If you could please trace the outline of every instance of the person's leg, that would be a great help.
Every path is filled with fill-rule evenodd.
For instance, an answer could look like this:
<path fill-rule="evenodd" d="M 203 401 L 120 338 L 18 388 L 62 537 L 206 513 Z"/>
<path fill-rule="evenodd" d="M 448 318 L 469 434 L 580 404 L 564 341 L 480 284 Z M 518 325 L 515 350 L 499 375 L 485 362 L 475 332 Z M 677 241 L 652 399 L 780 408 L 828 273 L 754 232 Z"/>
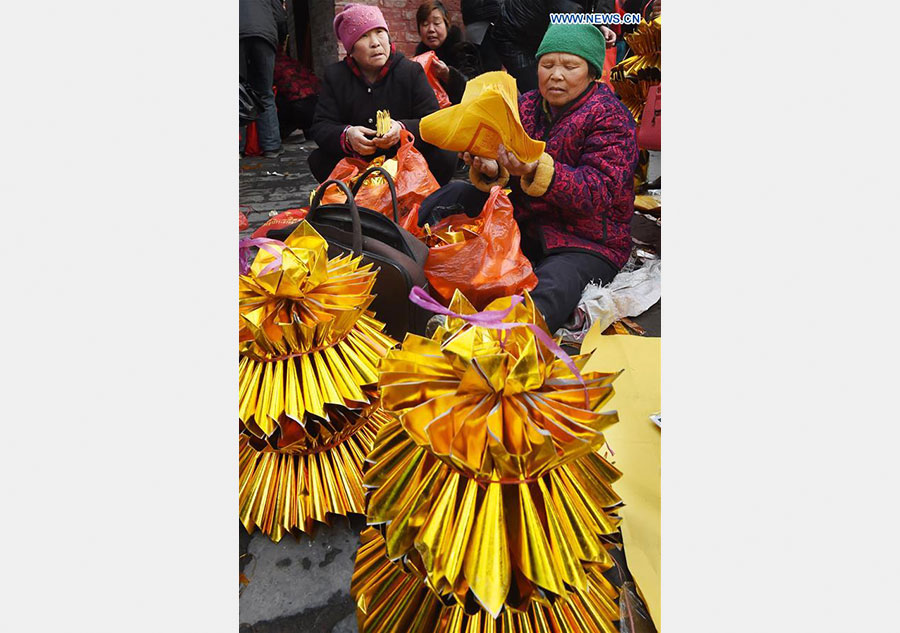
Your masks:
<path fill-rule="evenodd" d="M 416 137 L 414 144 L 415 148 L 421 153 L 428 163 L 429 169 L 437 182 L 442 186 L 448 183 L 453 176 L 456 169 L 458 157 L 457 152 L 442 149 L 423 141 L 420 137 Z"/>
<path fill-rule="evenodd" d="M 274 95 L 272 88 L 274 68 L 275 50 L 265 39 L 257 37 L 250 37 L 243 40 L 247 63 L 248 81 L 253 89 L 259 94 L 265 107 L 257 120 L 257 126 L 261 151 L 265 152 L 277 150 L 281 145 L 277 112 Z"/>
<path fill-rule="evenodd" d="M 534 266 L 534 272 L 538 279 L 538 286 L 530 293 L 538 310 L 543 314 L 549 330 L 552 334 L 565 324 L 577 306 L 586 285 L 592 281 L 604 285 L 609 284 L 618 272 L 611 264 L 601 257 L 579 252 L 550 253 Z"/>
<path fill-rule="evenodd" d="M 427 223 L 433 226 L 443 218 L 458 213 L 465 213 L 471 217 L 475 217 L 480 214 L 489 194 L 478 189 L 470 183 L 461 181 L 453 181 L 442 187 L 424 199 L 419 210 L 418 222 L 419 226 L 423 226 Z"/>
<path fill-rule="evenodd" d="M 308 156 L 308 163 L 311 173 L 319 183 L 324 182 L 329 176 L 341 158 L 324 152 L 321 148 L 317 148 Z"/>

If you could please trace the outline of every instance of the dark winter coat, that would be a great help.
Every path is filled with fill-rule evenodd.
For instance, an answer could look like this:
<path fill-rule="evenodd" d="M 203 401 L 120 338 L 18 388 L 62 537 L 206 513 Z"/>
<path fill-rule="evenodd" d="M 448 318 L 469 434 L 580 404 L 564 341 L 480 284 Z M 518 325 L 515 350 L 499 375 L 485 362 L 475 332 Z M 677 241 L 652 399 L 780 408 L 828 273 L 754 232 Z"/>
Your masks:
<path fill-rule="evenodd" d="M 500 0 L 461 0 L 461 10 L 464 24 L 470 24 L 483 21 L 490 22 L 494 22 L 498 19 L 500 12 Z"/>
<path fill-rule="evenodd" d="M 477 49 L 472 44 L 465 41 L 459 28 L 453 24 L 448 31 L 447 37 L 441 46 L 434 50 L 438 58 L 448 66 L 449 70 L 448 82 L 444 86 L 452 103 L 456 104 L 460 103 L 465 88 L 466 82 L 481 73 L 481 65 Z M 424 42 L 420 42 L 415 49 L 415 55 L 419 55 L 432 50 Z"/>
<path fill-rule="evenodd" d="M 277 50 L 280 39 L 287 33 L 287 16 L 280 0 L 239 0 L 239 38 L 260 37 L 265 39 Z"/>
<path fill-rule="evenodd" d="M 401 52 L 395 51 L 388 58 L 386 71 L 371 85 L 356 71 L 349 56 L 327 68 L 321 81 L 318 103 L 311 131 L 312 137 L 323 151 L 333 155 L 341 155 L 345 153 L 341 145 L 341 135 L 346 127 L 361 125 L 375 130 L 377 110 L 389 109 L 392 119 L 400 121 L 414 136 L 419 137 L 419 119 L 439 109 L 437 100 L 421 65 L 406 58 Z M 375 155 L 382 154 L 385 150 L 378 150 Z"/>
<path fill-rule="evenodd" d="M 528 196 L 521 188 L 516 178 L 511 182 L 513 190 L 511 196 L 517 221 L 524 231 L 540 239 L 547 251 L 587 251 L 602 256 L 619 269 L 627 262 L 631 249 L 630 225 L 634 209 L 633 177 L 638 157 L 634 122 L 629 112 L 605 84 L 593 83 L 585 93 L 552 119 L 545 112 L 541 95 L 537 90 L 529 92 L 519 98 L 520 115 L 525 132 L 534 139 L 546 141 L 545 152 L 554 159 L 554 172 L 546 192 L 540 197 Z"/>
<path fill-rule="evenodd" d="M 501 4 L 500 20 L 495 30 L 495 38 L 514 45 L 533 56 L 537 50 L 549 24 L 549 13 L 584 13 L 584 4 L 573 0 L 506 0 Z"/>

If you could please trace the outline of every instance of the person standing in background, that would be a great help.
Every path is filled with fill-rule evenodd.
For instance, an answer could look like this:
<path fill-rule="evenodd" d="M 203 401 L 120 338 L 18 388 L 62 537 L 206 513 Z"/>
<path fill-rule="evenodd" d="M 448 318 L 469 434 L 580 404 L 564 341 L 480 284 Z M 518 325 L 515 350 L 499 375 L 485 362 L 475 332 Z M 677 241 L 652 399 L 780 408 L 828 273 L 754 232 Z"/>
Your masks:
<path fill-rule="evenodd" d="M 593 10 L 594 1 L 588 0 L 504 0 L 500 7 L 499 23 L 493 29 L 494 41 L 503 64 L 509 74 L 516 78 L 518 90 L 522 94 L 538 88 L 537 63 L 535 56 L 537 48 L 549 26 L 551 13 L 582 13 Z M 613 46 L 615 42 L 615 33 L 605 26 L 598 26 L 608 47 Z"/>
<path fill-rule="evenodd" d="M 433 50 L 438 59 L 434 66 L 435 75 L 446 91 L 452 104 L 460 103 L 467 81 L 482 73 L 478 50 L 470 43 L 465 41 L 459 27 L 451 25 L 448 13 L 440 0 L 427 0 L 418 7 L 416 15 L 417 29 L 422 40 L 415 49 L 416 56 Z"/>
<path fill-rule="evenodd" d="M 493 34 L 494 26 L 499 20 L 500 12 L 500 0 L 461 0 L 461 11 L 466 33 L 466 39 L 478 50 L 482 71 L 487 72 L 500 70 L 503 65 L 495 46 Z"/>
<path fill-rule="evenodd" d="M 260 148 L 265 158 L 276 158 L 283 153 L 274 93 L 272 88 L 273 82 L 276 50 L 279 42 L 287 31 L 287 15 L 281 0 L 239 0 L 239 48 L 241 77 L 246 80 L 261 99 L 265 107 L 257 119 L 257 129 L 259 137 Z"/>

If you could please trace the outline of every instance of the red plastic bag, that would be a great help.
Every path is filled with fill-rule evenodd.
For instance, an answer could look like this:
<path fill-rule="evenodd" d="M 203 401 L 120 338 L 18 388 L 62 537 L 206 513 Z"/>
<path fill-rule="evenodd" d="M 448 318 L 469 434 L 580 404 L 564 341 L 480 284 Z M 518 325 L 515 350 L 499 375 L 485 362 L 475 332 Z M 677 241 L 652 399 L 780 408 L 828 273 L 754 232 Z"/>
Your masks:
<path fill-rule="evenodd" d="M 266 237 L 270 231 L 297 224 L 305 218 L 309 209 L 307 206 L 300 208 L 294 208 L 286 210 L 269 219 L 251 235 L 251 238 Z"/>
<path fill-rule="evenodd" d="M 637 142 L 640 149 L 659 151 L 661 148 L 661 85 L 650 86 L 639 126 L 637 132 Z"/>
<path fill-rule="evenodd" d="M 440 108 L 444 108 L 450 106 L 451 102 L 446 90 L 434 74 L 433 64 L 438 59 L 435 51 L 428 51 L 428 52 L 412 57 L 412 61 L 418 62 L 424 69 L 427 79 L 435 94 Z"/>
<path fill-rule="evenodd" d="M 249 227 L 249 223 L 247 218 L 243 212 L 239 211 L 239 231 L 243 231 Z"/>
<path fill-rule="evenodd" d="M 254 121 L 247 125 L 246 130 L 246 135 L 247 137 L 244 149 L 244 157 L 253 156 L 259 156 L 263 153 L 260 147 L 256 122 Z"/>
<path fill-rule="evenodd" d="M 394 182 L 397 195 L 398 211 L 401 222 L 412 209 L 440 187 L 428 167 L 426 159 L 414 146 L 414 136 L 408 131 L 402 131 L 400 145 L 394 158 L 397 162 Z M 376 173 L 371 175 L 362 185 L 355 198 L 358 205 L 374 210 L 393 219 L 393 210 L 390 190 L 387 182 Z M 339 161 L 328 178 L 339 180 L 352 186 L 358 176 L 370 166 L 377 164 L 381 165 L 389 161 L 380 156 L 368 163 L 361 159 L 348 157 Z M 323 195 L 322 204 L 340 203 L 345 201 L 345 197 L 337 188 L 332 186 Z"/>
<path fill-rule="evenodd" d="M 601 82 L 610 85 L 611 74 L 611 70 L 616 64 L 616 47 L 606 48 L 605 52 L 604 63 L 601 76 Z"/>
<path fill-rule="evenodd" d="M 513 215 L 512 203 L 500 187 L 494 187 L 479 216 L 473 219 L 464 214 L 456 214 L 443 219 L 436 225 L 428 239 L 431 245 L 424 269 L 430 285 L 445 305 L 449 304 L 455 290 L 459 289 L 478 310 L 483 310 L 492 300 L 534 289 L 538 283 L 531 264 L 520 250 L 520 232 Z"/>

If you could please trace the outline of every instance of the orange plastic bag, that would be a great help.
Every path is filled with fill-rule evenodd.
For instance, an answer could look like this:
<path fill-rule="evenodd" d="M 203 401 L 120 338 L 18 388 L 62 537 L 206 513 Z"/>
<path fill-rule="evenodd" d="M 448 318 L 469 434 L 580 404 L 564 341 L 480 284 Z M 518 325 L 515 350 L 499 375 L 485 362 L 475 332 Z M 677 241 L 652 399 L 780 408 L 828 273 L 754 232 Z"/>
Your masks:
<path fill-rule="evenodd" d="M 422 228 L 418 226 L 418 213 L 420 205 L 416 203 L 411 210 L 401 217 L 400 226 L 421 240 L 425 240 L 425 234 Z"/>
<path fill-rule="evenodd" d="M 443 219 L 436 225 L 427 238 L 430 247 L 424 270 L 430 285 L 445 305 L 449 304 L 455 290 L 459 289 L 478 310 L 483 310 L 492 300 L 534 289 L 538 283 L 531 264 L 521 251 L 519 228 L 514 218 L 512 205 L 506 193 L 499 187 L 494 187 L 479 216 L 473 219 L 464 214 L 456 214 Z"/>
<path fill-rule="evenodd" d="M 414 146 L 414 135 L 408 131 L 402 131 L 400 145 L 394 158 L 386 160 L 381 156 L 368 163 L 360 159 L 347 157 L 339 161 L 328 178 L 339 180 L 352 187 L 358 176 L 370 166 L 377 164 L 384 166 L 390 173 L 396 173 L 394 180 L 397 195 L 398 211 L 401 222 L 412 209 L 440 187 L 428 167 L 426 159 Z M 374 210 L 393 219 L 393 211 L 390 189 L 385 179 L 376 173 L 366 179 L 355 197 L 357 205 Z M 345 201 L 345 196 L 333 185 L 323 194 L 322 204 L 340 203 Z"/>
<path fill-rule="evenodd" d="M 429 84 L 434 92 L 440 108 L 444 108 L 452 105 L 446 90 L 434 74 L 433 66 L 437 56 L 433 50 L 428 52 L 412 57 L 412 61 L 418 62 L 423 67 Z"/>

